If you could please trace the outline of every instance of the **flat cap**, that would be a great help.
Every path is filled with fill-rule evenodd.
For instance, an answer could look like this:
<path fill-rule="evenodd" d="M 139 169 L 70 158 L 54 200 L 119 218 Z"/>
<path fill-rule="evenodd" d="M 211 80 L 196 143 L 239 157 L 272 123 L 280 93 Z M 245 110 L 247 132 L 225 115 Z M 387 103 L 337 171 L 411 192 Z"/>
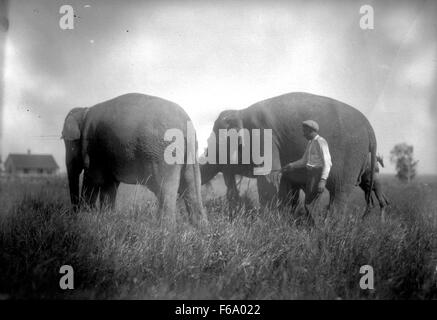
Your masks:
<path fill-rule="evenodd" d="M 312 129 L 317 132 L 319 131 L 319 126 L 317 122 L 313 120 L 305 120 L 307 121 L 303 121 L 302 124 L 304 126 L 306 126 Z"/>

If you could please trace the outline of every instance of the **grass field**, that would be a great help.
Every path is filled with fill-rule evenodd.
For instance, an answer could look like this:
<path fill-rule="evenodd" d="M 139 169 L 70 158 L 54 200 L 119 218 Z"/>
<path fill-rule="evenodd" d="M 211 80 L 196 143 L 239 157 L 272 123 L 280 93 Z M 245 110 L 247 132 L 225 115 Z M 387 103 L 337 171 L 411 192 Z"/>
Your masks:
<path fill-rule="evenodd" d="M 381 224 L 377 208 L 364 222 L 359 218 L 365 206 L 362 191 L 355 192 L 346 215 L 331 217 L 325 225 L 316 219 L 319 228 L 311 229 L 297 225 L 288 213 L 276 210 L 258 209 L 255 203 L 240 212 L 235 220 L 229 221 L 222 185 L 217 181 L 210 189 L 204 189 L 205 202 L 210 222 L 210 229 L 196 230 L 186 223 L 182 213 L 176 231 L 171 231 L 165 226 L 159 227 L 152 218 L 155 207 L 154 199 L 140 187 L 122 186 L 118 196 L 117 208 L 114 212 L 82 211 L 75 215 L 69 212 L 68 190 L 65 178 L 6 181 L 0 183 L 0 298 L 121 299 L 428 299 L 437 298 L 437 177 L 420 178 L 408 185 L 399 184 L 393 177 L 385 177 L 383 182 L 391 203 L 388 222 Z M 74 269 L 74 290 L 63 291 L 59 287 L 59 267 L 70 264 Z M 361 290 L 359 284 L 361 266 L 367 264 L 374 268 L 374 290 Z M 248 193 L 248 204 L 256 197 L 252 182 L 244 193 Z"/>

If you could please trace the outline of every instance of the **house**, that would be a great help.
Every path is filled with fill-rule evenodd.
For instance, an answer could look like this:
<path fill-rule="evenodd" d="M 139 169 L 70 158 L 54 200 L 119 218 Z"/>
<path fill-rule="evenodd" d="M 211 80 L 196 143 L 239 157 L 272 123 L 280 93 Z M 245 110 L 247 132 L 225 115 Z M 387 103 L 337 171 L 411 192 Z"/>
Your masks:
<path fill-rule="evenodd" d="M 19 175 L 47 175 L 54 174 L 58 171 L 59 167 L 56 162 L 53 156 L 49 154 L 31 154 L 29 149 L 27 154 L 9 154 L 4 164 L 4 169 L 6 174 Z"/>

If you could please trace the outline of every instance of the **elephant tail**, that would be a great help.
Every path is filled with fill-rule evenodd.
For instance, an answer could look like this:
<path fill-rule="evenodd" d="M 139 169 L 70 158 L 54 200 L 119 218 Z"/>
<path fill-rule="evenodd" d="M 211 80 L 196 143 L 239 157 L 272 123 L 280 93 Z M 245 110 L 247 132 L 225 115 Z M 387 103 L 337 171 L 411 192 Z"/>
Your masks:
<path fill-rule="evenodd" d="M 376 164 L 377 159 L 376 158 L 377 144 L 375 134 L 371 126 L 369 124 L 369 149 L 371 157 L 370 162 L 370 189 L 368 190 L 373 190 L 374 180 L 374 175 Z M 369 192 L 366 198 L 366 202 L 367 206 L 369 206 L 371 201 L 370 196 L 371 192 Z"/>
<path fill-rule="evenodd" d="M 185 140 L 186 146 L 185 162 L 183 166 L 183 181 L 187 194 L 185 195 L 189 201 L 189 206 L 188 210 L 196 214 L 197 218 L 200 219 L 198 222 L 207 222 L 206 213 L 203 206 L 201 191 L 201 174 L 199 164 L 197 157 L 197 139 L 191 140 L 187 139 Z"/>

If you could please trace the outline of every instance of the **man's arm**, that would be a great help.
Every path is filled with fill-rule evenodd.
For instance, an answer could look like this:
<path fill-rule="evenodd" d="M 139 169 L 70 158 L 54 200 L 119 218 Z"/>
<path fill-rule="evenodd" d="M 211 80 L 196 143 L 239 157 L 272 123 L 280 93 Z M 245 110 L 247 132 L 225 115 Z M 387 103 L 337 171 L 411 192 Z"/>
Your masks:
<path fill-rule="evenodd" d="M 321 179 L 327 180 L 327 179 L 329 175 L 332 164 L 331 157 L 328 144 L 325 139 L 318 139 L 320 150 L 322 156 L 323 162 L 323 168 L 322 172 Z"/>
<path fill-rule="evenodd" d="M 290 170 L 293 169 L 305 167 L 306 163 L 306 162 L 303 156 L 301 159 L 297 160 L 286 165 L 286 168 Z"/>
<path fill-rule="evenodd" d="M 282 168 L 282 171 L 287 171 L 299 168 L 305 167 L 307 163 L 308 153 L 308 146 L 307 146 L 303 155 L 301 159 L 297 160 L 286 165 Z"/>

